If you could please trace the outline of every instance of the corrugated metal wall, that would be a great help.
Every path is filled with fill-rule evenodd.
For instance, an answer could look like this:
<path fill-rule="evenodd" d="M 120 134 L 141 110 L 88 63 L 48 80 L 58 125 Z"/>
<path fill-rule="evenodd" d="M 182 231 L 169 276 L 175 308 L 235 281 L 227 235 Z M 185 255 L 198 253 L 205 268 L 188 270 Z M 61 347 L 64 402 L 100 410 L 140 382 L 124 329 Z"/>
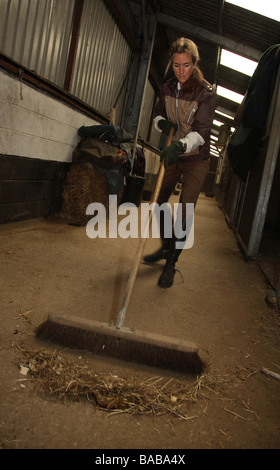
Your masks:
<path fill-rule="evenodd" d="M 0 0 L 0 50 L 20 64 L 33 71 L 57 85 L 63 88 L 70 44 L 75 0 Z M 77 97 L 104 114 L 109 113 L 116 100 L 130 63 L 131 50 L 102 0 L 85 0 L 78 43 L 76 60 L 72 80 L 70 92 Z M 116 119 L 117 125 L 121 115 L 125 92 L 125 86 L 117 102 Z"/>
<path fill-rule="evenodd" d="M 116 100 L 127 71 L 130 61 L 131 52 L 129 47 L 116 24 L 101 0 L 86 0 L 85 2 L 81 26 L 81 32 L 78 43 L 77 56 L 71 87 L 71 93 L 100 111 L 105 114 L 109 113 Z M 124 97 L 125 88 L 117 104 L 116 117 L 117 125 L 120 118 Z"/>
<path fill-rule="evenodd" d="M 63 86 L 72 24 L 73 10 L 75 1 L 73 0 L 31 0 L 0 0 L 0 47 L 1 51 L 13 59 L 27 68 L 34 71 L 39 75 L 51 81 L 61 87 Z"/>

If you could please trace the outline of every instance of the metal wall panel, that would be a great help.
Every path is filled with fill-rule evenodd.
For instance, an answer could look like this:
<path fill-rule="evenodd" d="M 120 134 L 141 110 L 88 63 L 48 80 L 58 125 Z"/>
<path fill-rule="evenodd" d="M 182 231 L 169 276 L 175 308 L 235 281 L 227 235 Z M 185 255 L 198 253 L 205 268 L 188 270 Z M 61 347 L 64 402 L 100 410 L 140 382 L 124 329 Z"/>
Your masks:
<path fill-rule="evenodd" d="M 81 33 L 79 36 L 76 59 L 71 86 L 71 93 L 98 110 L 104 114 L 108 114 L 115 103 L 130 64 L 131 51 L 122 34 L 109 12 L 101 0 L 87 0 L 85 1 L 81 24 Z M 116 109 L 116 124 L 119 123 L 123 105 L 125 90 L 125 86 L 119 98 Z"/>
<path fill-rule="evenodd" d="M 69 46 L 75 0 L 0 0 L 0 47 L 1 51 L 19 63 L 59 86 L 63 86 Z"/>
<path fill-rule="evenodd" d="M 5 54 L 20 64 L 63 88 L 71 35 L 75 0 L 0 0 L 0 50 Z M 120 95 L 120 91 L 130 65 L 131 51 L 120 30 L 102 0 L 85 0 L 78 42 L 76 59 L 72 79 L 70 92 L 75 96 L 104 114 L 108 114 L 118 98 L 116 109 L 116 124 L 120 122 L 126 90 L 125 85 Z M 123 8 L 130 24 L 132 20 L 127 1 L 123 0 Z"/>

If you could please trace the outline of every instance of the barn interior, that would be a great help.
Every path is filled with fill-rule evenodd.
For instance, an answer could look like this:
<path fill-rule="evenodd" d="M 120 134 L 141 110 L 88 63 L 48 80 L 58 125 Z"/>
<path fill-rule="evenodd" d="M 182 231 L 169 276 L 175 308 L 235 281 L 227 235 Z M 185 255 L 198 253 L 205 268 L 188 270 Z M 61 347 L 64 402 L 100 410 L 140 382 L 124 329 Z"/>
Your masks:
<path fill-rule="evenodd" d="M 96 201 L 108 206 L 108 194 L 117 195 L 118 203 L 129 202 L 140 208 L 141 202 L 150 202 L 160 166 L 160 154 L 167 140 L 154 129 L 152 114 L 161 86 L 171 73 L 167 69 L 169 48 L 172 42 L 183 35 L 197 43 L 200 56 L 200 67 L 205 77 L 216 89 L 218 102 L 211 132 L 210 169 L 201 193 L 197 216 L 198 231 L 194 251 L 189 250 L 193 276 L 187 264 L 182 270 L 184 287 L 178 275 L 174 288 L 177 298 L 170 318 L 168 294 L 155 294 L 156 282 L 151 276 L 158 275 L 159 265 L 152 272 L 141 266 L 131 310 L 133 322 L 151 330 L 155 327 L 163 334 L 170 331 L 183 340 L 185 320 L 183 313 L 189 293 L 187 313 L 192 339 L 200 343 L 204 356 L 211 357 L 213 371 L 220 373 L 238 365 L 246 368 L 245 351 L 250 344 L 250 373 L 255 381 L 250 390 L 250 399 L 261 414 L 264 395 L 268 409 L 263 430 L 259 421 L 252 433 L 247 419 L 241 434 L 236 423 L 241 411 L 235 408 L 233 428 L 227 421 L 228 431 L 206 443 L 199 424 L 186 445 L 184 433 L 168 435 L 173 423 L 164 423 L 164 437 L 150 431 L 148 420 L 142 422 L 145 433 L 139 435 L 138 446 L 162 446 L 219 447 L 222 438 L 224 447 L 275 447 L 279 441 L 277 382 L 262 384 L 254 368 L 265 357 L 271 368 L 279 372 L 279 338 L 263 342 L 254 338 L 265 326 L 276 336 L 280 305 L 280 192 L 278 182 L 280 174 L 279 144 L 280 138 L 280 84 L 279 65 L 280 49 L 279 6 L 276 1 L 268 14 L 257 10 L 258 2 L 254 2 L 254 11 L 246 1 L 241 7 L 238 0 L 17 0 L 0 0 L 0 100 L 1 104 L 0 141 L 0 236 L 2 240 L 3 330 L 2 369 L 12 384 L 15 375 L 8 355 L 11 333 L 34 338 L 32 334 L 20 331 L 19 322 L 39 323 L 51 308 L 67 306 L 69 312 L 91 309 L 93 300 L 100 321 L 113 316 L 111 303 L 119 303 L 137 240 L 131 240 L 131 248 L 127 249 L 127 240 L 120 240 L 117 249 L 114 240 L 90 240 L 85 234 L 87 224 L 93 214 L 85 213 L 89 203 Z M 42 408 L 45 414 L 35 436 L 27 409 L 15 410 L 3 378 L 3 393 L 9 405 L 3 410 L 3 421 L 14 420 L 5 436 L 3 447 L 74 447 L 74 438 L 78 446 L 112 448 L 111 431 L 118 448 L 132 448 L 138 426 L 120 415 L 120 422 L 104 433 L 104 418 L 97 413 L 96 422 L 100 431 L 94 444 L 64 423 L 64 438 L 49 429 L 52 409 L 39 400 L 33 402 L 33 390 L 28 387 L 26 401 L 39 415 Z M 266 86 L 264 125 L 257 146 L 247 151 L 245 176 L 228 152 L 229 144 L 240 129 L 240 106 L 255 83 L 255 93 L 263 93 L 256 85 Z M 78 158 L 84 130 L 93 126 L 113 126 L 124 137 L 115 154 L 110 146 L 110 163 L 91 165 Z M 260 77 L 263 81 L 253 82 L 267 57 L 270 69 Z M 115 361 L 113 373 L 132 372 Z M 121 431 L 130 424 L 132 431 L 127 441 Z M 58 409 L 57 421 L 63 422 L 65 410 Z M 87 415 L 84 422 L 93 433 L 91 418 Z M 180 194 L 179 183 L 171 201 L 177 201 Z M 49 444 L 43 438 L 44 428 L 48 430 Z M 212 433 L 212 424 L 205 422 L 207 432 Z M 18 424 L 18 415 L 22 420 L 22 432 Z M 166 322 L 161 323 L 161 314 L 165 315 Z M 17 320 L 14 308 L 20 309 Z M 78 409 L 73 416 L 79 421 Z M 17 441 L 12 439 L 13 435 L 21 436 Z M 226 351 L 228 341 L 232 352 Z"/>

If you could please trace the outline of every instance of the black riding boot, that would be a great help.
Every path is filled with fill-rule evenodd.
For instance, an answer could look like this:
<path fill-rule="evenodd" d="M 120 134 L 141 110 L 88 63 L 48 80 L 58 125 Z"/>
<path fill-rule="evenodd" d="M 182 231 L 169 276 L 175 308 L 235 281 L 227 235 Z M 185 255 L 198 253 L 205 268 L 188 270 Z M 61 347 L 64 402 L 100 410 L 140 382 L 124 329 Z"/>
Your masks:
<path fill-rule="evenodd" d="M 176 248 L 176 242 L 184 242 L 185 237 L 180 239 L 179 239 L 174 235 L 171 241 L 170 247 L 167 258 L 160 277 L 158 281 L 158 286 L 165 288 L 170 288 L 173 284 L 174 278 L 176 270 L 175 265 L 182 251 L 182 248 Z M 186 228 L 186 223 L 185 219 L 182 223 L 182 229 L 185 230 Z"/>

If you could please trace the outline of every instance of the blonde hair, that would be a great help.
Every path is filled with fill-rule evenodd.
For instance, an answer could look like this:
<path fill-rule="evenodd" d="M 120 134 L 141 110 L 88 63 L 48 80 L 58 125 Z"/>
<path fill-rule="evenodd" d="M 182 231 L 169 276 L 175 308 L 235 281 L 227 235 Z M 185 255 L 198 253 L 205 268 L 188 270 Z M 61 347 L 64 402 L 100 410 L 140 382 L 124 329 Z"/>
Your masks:
<path fill-rule="evenodd" d="M 204 77 L 202 72 L 197 64 L 200 58 L 197 46 L 193 41 L 185 37 L 181 37 L 172 43 L 169 53 L 169 61 L 166 72 L 169 70 L 172 65 L 174 56 L 177 53 L 187 53 L 190 57 L 192 61 L 195 66 L 193 70 L 192 74 L 188 81 L 184 84 L 183 88 L 185 92 L 189 92 L 196 88 L 203 81 Z"/>
<path fill-rule="evenodd" d="M 191 58 L 193 62 L 194 63 L 198 61 L 200 59 L 198 49 L 195 43 L 191 40 L 187 38 L 181 37 L 172 43 L 169 53 L 170 61 L 172 62 L 175 53 L 188 53 Z"/>

